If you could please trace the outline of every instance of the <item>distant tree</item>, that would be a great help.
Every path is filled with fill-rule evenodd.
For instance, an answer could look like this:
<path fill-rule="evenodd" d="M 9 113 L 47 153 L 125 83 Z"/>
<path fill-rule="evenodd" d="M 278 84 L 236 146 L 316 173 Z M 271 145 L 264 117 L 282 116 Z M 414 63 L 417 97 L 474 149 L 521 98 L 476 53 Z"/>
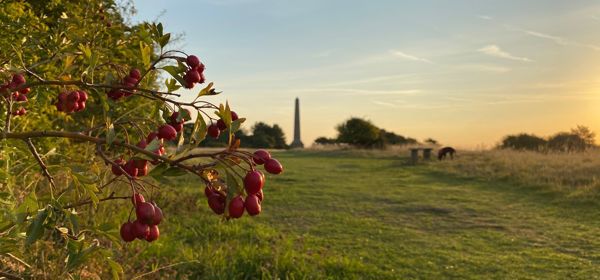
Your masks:
<path fill-rule="evenodd" d="M 284 149 L 288 147 L 286 143 L 285 136 L 283 131 L 279 125 L 275 124 L 272 126 L 262 122 L 257 122 L 253 127 L 253 131 L 252 140 L 254 147 L 259 148 L 269 148 Z"/>
<path fill-rule="evenodd" d="M 440 143 L 436 140 L 431 138 L 428 138 L 424 140 L 424 142 L 432 145 L 437 145 Z"/>
<path fill-rule="evenodd" d="M 359 118 L 350 118 L 350 119 L 341 124 L 337 126 L 338 134 L 337 141 L 341 143 L 346 143 L 354 146 L 367 148 L 371 148 L 380 146 L 382 142 L 381 140 L 380 129 L 369 121 Z"/>
<path fill-rule="evenodd" d="M 383 129 L 382 129 L 380 133 L 380 135 L 383 141 L 383 145 L 388 145 L 386 144 L 395 145 L 401 145 L 416 144 L 417 142 L 415 139 L 396 134 L 397 133 L 387 131 Z"/>
<path fill-rule="evenodd" d="M 586 140 L 582 138 L 576 134 L 565 132 L 561 132 L 551 137 L 548 141 L 548 148 L 552 150 L 558 151 L 569 152 L 580 152 L 585 150 L 587 146 Z"/>
<path fill-rule="evenodd" d="M 317 144 L 326 145 L 331 144 L 335 144 L 337 143 L 337 139 L 333 138 L 322 137 L 318 137 L 314 142 Z"/>
<path fill-rule="evenodd" d="M 536 136 L 532 134 L 527 134 L 523 133 L 516 135 L 509 135 L 505 137 L 500 145 L 500 148 L 507 149 L 524 150 L 539 151 L 544 149 L 547 144 L 546 140 L 540 137 Z"/>
<path fill-rule="evenodd" d="M 582 139 L 583 139 L 586 144 L 586 145 L 590 147 L 595 145 L 595 133 L 591 131 L 588 127 L 581 125 L 577 125 L 577 127 L 572 129 L 571 130 L 571 134 L 573 134 L 577 135 Z"/>

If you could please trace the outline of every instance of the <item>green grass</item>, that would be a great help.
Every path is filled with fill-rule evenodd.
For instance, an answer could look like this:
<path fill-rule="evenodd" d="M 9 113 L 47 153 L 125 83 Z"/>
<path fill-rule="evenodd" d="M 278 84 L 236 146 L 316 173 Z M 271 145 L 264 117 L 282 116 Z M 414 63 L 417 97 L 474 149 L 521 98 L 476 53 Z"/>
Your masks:
<path fill-rule="evenodd" d="M 135 265 L 128 270 L 130 274 L 172 264 L 178 264 L 147 276 L 156 279 L 174 278 L 176 274 L 183 279 L 264 279 L 279 278 L 302 279 L 416 279 L 600 279 L 600 217 L 597 204 L 573 202 L 543 188 L 520 185 L 513 181 L 495 181 L 444 174 L 442 163 L 413 166 L 406 165 L 404 158 L 380 157 L 335 151 L 331 152 L 282 152 L 274 155 L 286 166 L 285 174 L 278 176 L 268 176 L 262 215 L 225 222 L 209 212 L 200 183 L 187 182 L 179 187 L 172 199 L 164 199 L 165 223 L 161 225 L 162 236 L 159 242 L 149 245 L 135 245 L 140 254 Z"/>

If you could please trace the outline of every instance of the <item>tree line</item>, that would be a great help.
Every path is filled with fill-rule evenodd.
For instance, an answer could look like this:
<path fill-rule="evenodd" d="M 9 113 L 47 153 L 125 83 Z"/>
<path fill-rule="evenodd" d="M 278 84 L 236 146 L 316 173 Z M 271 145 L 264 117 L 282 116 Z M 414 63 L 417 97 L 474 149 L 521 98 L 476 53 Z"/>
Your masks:
<path fill-rule="evenodd" d="M 525 150 L 543 152 L 549 151 L 568 152 L 581 152 L 596 146 L 595 143 L 595 133 L 585 126 L 578 125 L 577 127 L 572 129 L 568 132 L 559 132 L 547 138 L 537 136 L 533 134 L 522 133 L 514 135 L 506 135 L 497 148 L 504 149 Z"/>
<path fill-rule="evenodd" d="M 378 127 L 368 120 L 355 117 L 353 117 L 340 124 L 336 128 L 338 135 L 334 138 L 320 137 L 315 140 L 316 144 L 328 145 L 333 144 L 346 144 L 361 148 L 384 148 L 388 145 L 403 145 L 416 144 L 420 143 L 416 139 L 399 135 L 395 133 Z M 430 144 L 437 144 L 436 140 L 430 138 L 424 141 Z"/>

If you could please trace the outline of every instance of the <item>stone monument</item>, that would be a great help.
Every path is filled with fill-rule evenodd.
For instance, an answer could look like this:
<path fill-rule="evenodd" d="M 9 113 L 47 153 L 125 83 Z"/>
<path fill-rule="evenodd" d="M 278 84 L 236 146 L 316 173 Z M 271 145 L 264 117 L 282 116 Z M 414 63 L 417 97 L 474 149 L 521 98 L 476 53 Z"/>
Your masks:
<path fill-rule="evenodd" d="M 295 109 L 294 130 L 294 136 L 293 141 L 290 146 L 292 148 L 303 148 L 304 146 L 301 140 L 300 131 L 300 121 L 299 104 L 299 100 L 297 97 L 295 100 Z"/>

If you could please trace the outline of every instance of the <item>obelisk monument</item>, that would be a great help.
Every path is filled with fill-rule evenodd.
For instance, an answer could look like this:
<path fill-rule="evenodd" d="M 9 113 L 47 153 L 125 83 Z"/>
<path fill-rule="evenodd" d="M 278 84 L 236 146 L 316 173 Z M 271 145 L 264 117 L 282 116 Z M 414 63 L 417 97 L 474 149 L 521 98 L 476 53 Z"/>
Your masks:
<path fill-rule="evenodd" d="M 303 148 L 304 146 L 301 140 L 300 131 L 300 119 L 299 104 L 299 100 L 297 97 L 295 100 L 295 109 L 294 130 L 294 137 L 293 141 L 290 146 L 292 148 Z"/>

